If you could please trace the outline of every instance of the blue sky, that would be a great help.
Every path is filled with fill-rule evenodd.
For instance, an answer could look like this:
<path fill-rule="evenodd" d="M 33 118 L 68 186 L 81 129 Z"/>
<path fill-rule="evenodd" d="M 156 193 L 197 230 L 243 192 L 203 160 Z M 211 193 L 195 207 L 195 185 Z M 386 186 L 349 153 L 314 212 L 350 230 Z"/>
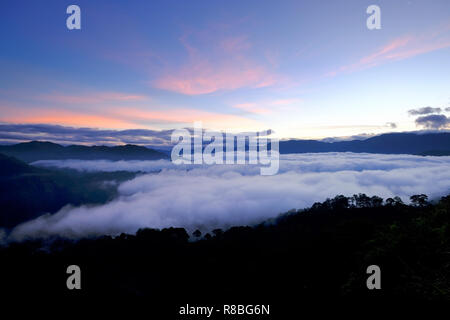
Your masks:
<path fill-rule="evenodd" d="M 408 110 L 429 106 L 444 109 L 450 107 L 450 2 L 444 1 L 260 1 L 44 1 L 6 0 L 0 6 L 0 122 L 19 124 L 50 124 L 107 129 L 168 129 L 192 126 L 193 121 L 202 121 L 204 126 L 212 129 L 249 130 L 273 129 L 280 138 L 317 138 L 398 131 L 416 130 L 415 117 L 408 115 Z M 81 7 L 81 30 L 67 30 L 66 25 L 66 9 L 71 3 Z M 381 30 L 370 30 L 366 28 L 367 8 L 372 3 L 381 8 Z"/>

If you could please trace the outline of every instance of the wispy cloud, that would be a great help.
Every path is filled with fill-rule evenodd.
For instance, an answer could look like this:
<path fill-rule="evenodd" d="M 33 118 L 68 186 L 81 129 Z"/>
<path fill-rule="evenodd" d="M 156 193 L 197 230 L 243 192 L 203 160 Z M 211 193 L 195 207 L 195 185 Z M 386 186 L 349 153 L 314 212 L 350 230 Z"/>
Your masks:
<path fill-rule="evenodd" d="M 239 109 L 249 113 L 258 114 L 266 114 L 270 112 L 270 110 L 266 108 L 261 107 L 256 103 L 243 103 L 239 104 L 233 105 L 233 108 Z"/>
<path fill-rule="evenodd" d="M 298 98 L 289 98 L 283 99 L 264 101 L 254 102 L 248 102 L 235 104 L 231 107 L 242 110 L 248 113 L 260 115 L 272 113 L 279 111 L 283 112 L 291 110 L 296 106 L 302 102 L 302 100 Z"/>
<path fill-rule="evenodd" d="M 208 43 L 201 48 L 196 46 L 190 42 L 190 38 L 186 35 L 181 38 L 180 40 L 187 54 L 186 62 L 179 67 L 167 70 L 152 83 L 157 88 L 176 92 L 189 95 L 196 95 L 212 93 L 221 90 L 231 90 L 245 87 L 256 88 L 269 86 L 275 84 L 278 77 L 269 71 L 267 65 L 255 61 L 250 54 L 251 44 L 245 36 L 230 37 L 226 37 L 219 39 L 215 37 L 208 37 Z"/>
<path fill-rule="evenodd" d="M 2 107 L 4 114 L 0 116 L 0 121 L 10 123 L 37 124 L 50 124 L 83 127 L 91 127 L 98 128 L 100 127 L 113 129 L 140 128 L 146 127 L 130 121 L 126 121 L 118 117 L 114 117 L 105 115 L 100 112 L 91 114 L 79 111 L 66 110 L 55 108 L 23 109 L 12 109 L 5 111 Z"/>
<path fill-rule="evenodd" d="M 202 121 L 207 126 L 212 126 L 219 129 L 235 128 L 254 127 L 259 124 L 254 120 L 243 117 L 237 115 L 213 112 L 190 108 L 165 108 L 154 109 L 126 107 L 112 107 L 108 114 L 114 115 L 115 118 L 122 119 L 135 123 L 145 124 L 147 122 L 160 122 L 176 124 L 183 124 L 192 125 L 193 122 L 198 121 Z"/>
<path fill-rule="evenodd" d="M 362 70 L 380 65 L 394 61 L 397 61 L 409 58 L 422 54 L 445 48 L 450 47 L 450 26 L 446 25 L 446 26 L 431 32 L 415 35 L 407 35 L 396 38 L 372 53 L 359 59 L 357 62 L 342 66 L 326 74 L 328 76 L 335 76 L 341 73 L 353 72 Z"/>
<path fill-rule="evenodd" d="M 131 102 L 142 101 L 148 99 L 148 97 L 143 95 L 132 94 L 117 92 L 104 92 L 88 93 L 66 94 L 58 92 L 48 94 L 44 94 L 37 97 L 38 99 L 51 102 L 67 104 L 96 104 L 100 103 L 123 102 Z"/>
<path fill-rule="evenodd" d="M 296 98 L 289 98 L 285 99 L 281 99 L 275 100 L 270 102 L 270 104 L 278 106 L 286 106 L 291 105 L 298 104 L 302 102 L 302 99 Z"/>
<path fill-rule="evenodd" d="M 237 115 L 211 112 L 194 109 L 184 108 L 152 110 L 153 109 L 114 106 L 110 106 L 107 110 L 101 109 L 95 109 L 90 112 L 86 112 L 53 108 L 25 109 L 17 109 L 1 110 L 5 113 L 0 116 L 0 121 L 8 123 L 39 124 L 47 124 L 62 125 L 80 127 L 88 127 L 110 129 L 145 129 L 157 127 L 159 125 L 166 125 L 171 124 L 175 127 L 190 125 L 195 121 L 202 121 L 205 125 L 220 129 L 228 129 L 257 128 L 259 123 L 254 120 L 245 118 Z"/>

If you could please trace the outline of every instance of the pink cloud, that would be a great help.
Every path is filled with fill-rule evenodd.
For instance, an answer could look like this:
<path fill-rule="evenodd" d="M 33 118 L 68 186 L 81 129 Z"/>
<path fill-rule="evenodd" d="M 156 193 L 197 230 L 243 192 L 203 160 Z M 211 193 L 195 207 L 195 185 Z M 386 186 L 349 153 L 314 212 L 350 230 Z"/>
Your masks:
<path fill-rule="evenodd" d="M 243 36 L 240 36 L 236 37 L 229 37 L 224 39 L 220 41 L 220 45 L 223 50 L 231 54 L 233 54 L 237 52 L 239 52 L 250 49 L 251 47 L 250 43 L 248 41 L 247 37 Z"/>
<path fill-rule="evenodd" d="M 246 112 L 256 114 L 265 114 L 270 112 L 270 110 L 266 108 L 257 107 L 259 106 L 255 103 L 240 103 L 242 104 L 237 104 L 232 107 L 235 108 L 246 111 Z"/>
<path fill-rule="evenodd" d="M 123 119 L 126 121 L 142 123 L 149 122 L 177 123 L 186 124 L 191 124 L 197 121 L 202 121 L 207 125 L 216 128 L 229 128 L 253 126 L 254 127 L 258 125 L 256 121 L 239 116 L 230 114 L 218 113 L 195 109 L 189 108 L 179 108 L 159 110 L 150 110 L 142 108 L 112 108 L 108 113 L 116 118 Z"/>
<path fill-rule="evenodd" d="M 415 35 L 416 36 L 409 35 L 397 38 L 391 41 L 373 53 L 361 58 L 355 63 L 343 66 L 326 74 L 328 76 L 335 76 L 340 73 L 357 71 L 373 67 L 394 61 L 402 60 L 433 51 L 445 48 L 450 47 L 450 42 L 449 25 L 436 31 L 427 34 Z"/>
<path fill-rule="evenodd" d="M 75 95 L 71 95 L 60 93 L 56 93 L 41 95 L 37 98 L 47 101 L 59 103 L 70 104 L 97 104 L 115 102 L 129 102 L 142 101 L 148 98 L 146 96 L 116 92 L 96 92 L 98 93 L 79 94 Z"/>
<path fill-rule="evenodd" d="M 212 66 L 211 64 L 206 63 L 202 65 L 193 65 L 185 68 L 176 75 L 170 75 L 164 76 L 155 82 L 157 88 L 173 91 L 189 95 L 197 95 L 210 93 L 221 90 L 231 90 L 246 87 L 250 87 L 257 88 L 269 86 L 275 83 L 275 79 L 267 74 L 263 68 L 255 67 L 247 67 L 241 68 L 235 65 Z"/>
<path fill-rule="evenodd" d="M 372 66 L 384 61 L 390 59 L 390 55 L 391 53 L 403 48 L 409 43 L 413 42 L 413 38 L 409 36 L 402 38 L 398 38 L 392 41 L 383 47 L 378 51 L 368 56 L 362 58 L 356 65 L 359 66 Z M 402 55 L 404 54 L 402 51 L 398 52 Z"/>
<path fill-rule="evenodd" d="M 266 66 L 256 62 L 250 58 L 249 50 L 251 49 L 251 45 L 245 36 L 235 37 L 226 37 L 220 40 L 208 39 L 212 44 L 208 42 L 205 49 L 201 50 L 190 43 L 185 35 L 180 40 L 188 54 L 187 62 L 183 64 L 180 68 L 168 70 L 152 83 L 157 88 L 189 95 L 195 95 L 211 93 L 221 90 L 232 90 L 245 87 L 256 88 L 264 87 L 273 85 L 276 81 L 277 77 L 269 72 Z"/>
<path fill-rule="evenodd" d="M 249 113 L 257 114 L 259 115 L 272 113 L 277 112 L 283 112 L 291 110 L 297 105 L 303 101 L 298 98 L 289 98 L 287 99 L 281 99 L 269 101 L 251 102 L 241 103 L 233 105 L 233 108 L 243 110 Z"/>
<path fill-rule="evenodd" d="M 297 98 L 291 98 L 289 99 L 283 99 L 275 100 L 270 103 L 273 105 L 282 106 L 287 105 L 291 105 L 300 103 L 304 100 Z"/>

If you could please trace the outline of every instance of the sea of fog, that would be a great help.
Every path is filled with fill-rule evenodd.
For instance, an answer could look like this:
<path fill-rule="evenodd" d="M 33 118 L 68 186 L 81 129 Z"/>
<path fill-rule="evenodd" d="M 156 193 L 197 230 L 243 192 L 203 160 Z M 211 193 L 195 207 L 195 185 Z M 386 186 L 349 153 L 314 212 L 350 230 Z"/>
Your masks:
<path fill-rule="evenodd" d="M 356 193 L 364 193 L 384 197 L 400 196 L 406 203 L 410 195 L 424 193 L 433 199 L 450 193 L 450 157 L 424 157 L 420 156 L 343 153 L 317 153 L 313 154 L 290 154 L 281 156 L 279 174 L 271 176 L 260 176 L 260 166 L 240 165 L 185 165 L 177 166 L 167 160 L 147 161 L 85 161 L 79 160 L 37 161 L 33 165 L 47 167 L 69 168 L 84 171 L 138 171 L 143 173 L 135 178 L 118 185 L 119 196 L 108 204 L 73 207 L 68 205 L 53 215 L 48 214 L 17 226 L 9 236 L 15 241 L 31 237 L 44 237 L 54 235 L 61 235 L 74 238 L 93 235 L 132 233 L 143 227 L 159 228 L 170 227 L 183 227 L 190 231 L 197 229 L 209 231 L 215 228 L 227 228 L 234 225 L 251 225 L 276 216 L 293 208 L 304 208 L 338 194 L 350 196 Z"/>

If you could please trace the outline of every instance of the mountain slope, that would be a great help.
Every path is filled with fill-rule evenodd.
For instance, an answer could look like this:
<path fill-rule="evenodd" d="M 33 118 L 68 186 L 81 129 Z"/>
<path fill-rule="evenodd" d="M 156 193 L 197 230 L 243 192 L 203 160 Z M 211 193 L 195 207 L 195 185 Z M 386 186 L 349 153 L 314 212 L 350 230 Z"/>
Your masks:
<path fill-rule="evenodd" d="M 117 194 L 117 187 L 118 183 L 135 177 L 136 173 L 124 172 L 83 173 L 70 170 L 51 170 L 34 167 L 14 158 L 0 154 L 0 227 L 10 228 L 20 223 L 46 213 L 54 213 L 66 205 L 97 204 L 104 203 L 114 198 Z"/>
<path fill-rule="evenodd" d="M 27 164 L 12 157 L 7 156 L 2 154 L 0 154 L 0 178 L 2 178 L 14 176 L 22 174 L 30 173 L 39 172 L 40 169 L 27 165 Z"/>

